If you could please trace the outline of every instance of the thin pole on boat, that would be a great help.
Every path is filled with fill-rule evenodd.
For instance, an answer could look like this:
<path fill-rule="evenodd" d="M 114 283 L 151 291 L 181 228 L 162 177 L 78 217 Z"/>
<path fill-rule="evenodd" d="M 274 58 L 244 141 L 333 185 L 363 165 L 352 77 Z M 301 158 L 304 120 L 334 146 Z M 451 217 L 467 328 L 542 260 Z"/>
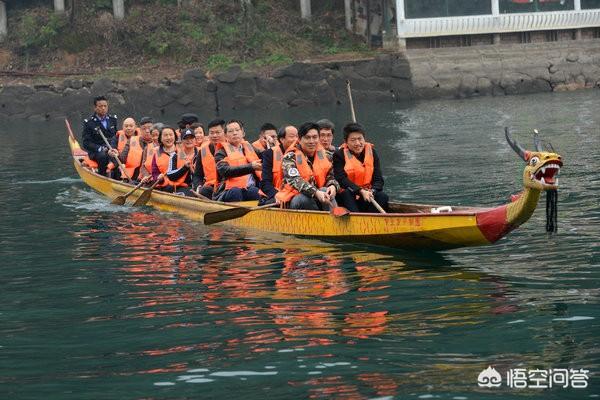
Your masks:
<path fill-rule="evenodd" d="M 351 91 L 350 81 L 348 80 L 346 81 L 347 87 L 347 92 L 349 100 L 352 118 L 352 122 L 356 123 L 357 121 L 354 106 L 353 99 Z"/>
<path fill-rule="evenodd" d="M 346 81 L 347 85 L 347 91 L 350 105 L 352 118 L 352 122 L 356 123 L 357 122 L 356 117 L 351 89 L 350 81 L 348 80 Z M 377 202 L 373 197 L 370 201 L 380 213 L 385 214 L 387 213 Z"/>

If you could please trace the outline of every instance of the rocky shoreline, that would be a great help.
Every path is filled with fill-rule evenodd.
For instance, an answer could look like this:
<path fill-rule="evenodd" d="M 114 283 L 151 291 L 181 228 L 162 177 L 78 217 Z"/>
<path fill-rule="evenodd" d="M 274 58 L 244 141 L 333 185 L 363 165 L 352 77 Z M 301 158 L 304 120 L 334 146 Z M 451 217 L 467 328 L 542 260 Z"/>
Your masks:
<path fill-rule="evenodd" d="M 278 69 L 266 77 L 234 67 L 213 77 L 200 70 L 189 70 L 178 80 L 165 79 L 159 83 L 149 83 L 139 79 L 128 81 L 68 79 L 59 84 L 3 85 L 0 91 L 0 119 L 25 119 L 43 121 L 67 117 L 78 118 L 90 109 L 91 96 L 106 95 L 111 102 L 111 109 L 119 114 L 150 115 L 158 118 L 163 115 L 175 115 L 190 111 L 212 116 L 242 109 L 275 110 L 291 107 L 347 105 L 346 80 L 351 82 L 355 100 L 375 103 L 443 98 L 460 98 L 489 95 L 512 95 L 600 87 L 600 39 L 586 41 L 444 49 L 411 50 L 407 53 L 382 53 L 371 59 L 295 63 Z"/>

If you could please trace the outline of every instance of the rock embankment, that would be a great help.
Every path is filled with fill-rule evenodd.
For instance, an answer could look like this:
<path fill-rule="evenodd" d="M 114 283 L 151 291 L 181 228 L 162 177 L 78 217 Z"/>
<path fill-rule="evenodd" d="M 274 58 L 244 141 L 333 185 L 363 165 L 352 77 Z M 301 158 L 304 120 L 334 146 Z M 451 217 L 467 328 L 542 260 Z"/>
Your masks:
<path fill-rule="evenodd" d="M 351 80 L 354 98 L 377 102 L 411 98 L 412 94 L 410 68 L 403 54 L 381 54 L 374 58 L 361 60 L 295 63 L 276 70 L 267 78 L 234 66 L 225 72 L 208 77 L 204 71 L 192 70 L 185 72 L 180 80 L 165 79 L 156 85 L 139 79 L 131 81 L 115 81 L 105 78 L 94 81 L 78 79 L 68 79 L 60 84 L 16 85 L 3 87 L 0 93 L 0 117 L 19 118 L 42 120 L 78 116 L 81 110 L 88 113 L 92 96 L 106 95 L 111 103 L 111 110 L 119 114 L 150 115 L 157 117 L 193 111 L 208 115 L 230 114 L 232 110 L 244 109 L 273 110 L 293 107 L 347 104 L 346 80 Z"/>
<path fill-rule="evenodd" d="M 119 114 L 148 115 L 157 117 L 193 111 L 209 117 L 243 109 L 278 110 L 290 107 L 347 105 L 346 80 L 351 82 L 354 96 L 357 101 L 374 103 L 441 98 L 459 98 L 488 95 L 512 95 L 600 87 L 600 39 L 586 41 L 444 49 L 411 50 L 406 53 L 384 53 L 368 59 L 337 61 L 295 63 L 275 70 L 267 77 L 235 67 L 214 76 L 199 70 L 189 70 L 178 80 L 165 79 L 158 83 L 147 82 L 140 78 L 129 81 L 68 79 L 59 84 L 5 85 L 0 89 L 0 118 L 44 120 L 72 117 L 78 118 L 89 111 L 91 97 L 105 94 L 111 102 L 111 109 Z"/>

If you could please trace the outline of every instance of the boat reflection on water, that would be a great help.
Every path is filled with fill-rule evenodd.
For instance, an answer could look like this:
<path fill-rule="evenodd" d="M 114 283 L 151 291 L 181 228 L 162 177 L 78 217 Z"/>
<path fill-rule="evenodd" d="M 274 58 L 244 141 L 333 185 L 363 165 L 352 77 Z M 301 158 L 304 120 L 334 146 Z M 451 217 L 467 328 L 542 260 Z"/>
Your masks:
<path fill-rule="evenodd" d="M 493 276 L 462 270 L 438 252 L 431 255 L 397 252 L 382 252 L 373 248 L 343 245 L 231 229 L 209 228 L 185 221 L 143 212 L 123 212 L 112 218 L 82 217 L 74 234 L 80 239 L 73 255 L 80 260 L 103 258 L 105 265 L 101 272 L 119 286 L 126 305 L 119 316 L 98 315 L 87 321 L 97 323 L 115 318 L 131 321 L 138 331 L 139 340 L 127 350 L 145 361 L 135 370 L 126 373 L 149 374 L 181 373 L 191 368 L 219 369 L 263 363 L 294 363 L 293 368 L 299 371 L 284 378 L 288 385 L 309 390 L 311 396 L 350 395 L 364 393 L 381 396 L 396 395 L 398 386 L 415 377 L 407 372 L 419 367 L 437 377 L 464 379 L 464 374 L 477 373 L 478 364 L 439 361 L 433 365 L 403 367 L 390 374 L 374 367 L 376 356 L 369 351 L 371 340 L 391 342 L 401 352 L 416 351 L 410 341 L 428 340 L 445 330 L 476 325 L 494 314 L 515 312 L 516 308 L 505 294 L 506 285 Z M 324 372 L 328 365 L 349 367 L 343 374 Z M 352 369 L 357 363 L 367 364 L 370 368 Z M 306 375 L 311 366 L 314 374 L 324 374 L 315 377 Z"/>

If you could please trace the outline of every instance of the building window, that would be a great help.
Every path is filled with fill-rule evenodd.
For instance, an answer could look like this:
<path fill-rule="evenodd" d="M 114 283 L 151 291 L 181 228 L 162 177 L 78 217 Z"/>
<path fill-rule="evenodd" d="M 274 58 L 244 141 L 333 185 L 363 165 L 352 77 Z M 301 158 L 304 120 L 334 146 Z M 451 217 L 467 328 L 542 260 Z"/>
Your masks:
<path fill-rule="evenodd" d="M 482 15 L 491 14 L 491 0 L 405 0 L 405 12 L 406 18 L 427 18 L 453 16 Z"/>
<path fill-rule="evenodd" d="M 600 8 L 600 0 L 581 0 L 581 8 L 584 9 L 589 9 Z"/>
<path fill-rule="evenodd" d="M 540 12 L 557 11 L 574 10 L 574 0 L 500 0 L 500 13 L 517 13 Z"/>

